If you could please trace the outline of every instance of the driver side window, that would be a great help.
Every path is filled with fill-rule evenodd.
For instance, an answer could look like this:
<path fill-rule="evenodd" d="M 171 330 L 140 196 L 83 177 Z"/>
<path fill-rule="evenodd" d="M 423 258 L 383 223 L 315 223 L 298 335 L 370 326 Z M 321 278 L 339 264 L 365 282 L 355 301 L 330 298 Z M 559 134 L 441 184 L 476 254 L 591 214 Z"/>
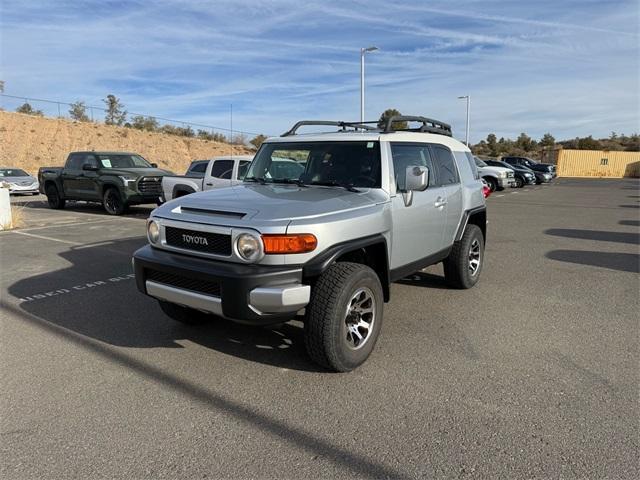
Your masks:
<path fill-rule="evenodd" d="M 391 147 L 395 180 L 396 184 L 396 189 L 401 192 L 406 190 L 405 179 L 406 181 L 406 168 L 410 166 L 426 166 L 429 171 L 429 186 L 436 185 L 435 173 L 429 149 L 427 144 L 398 142 L 391 142 Z"/>

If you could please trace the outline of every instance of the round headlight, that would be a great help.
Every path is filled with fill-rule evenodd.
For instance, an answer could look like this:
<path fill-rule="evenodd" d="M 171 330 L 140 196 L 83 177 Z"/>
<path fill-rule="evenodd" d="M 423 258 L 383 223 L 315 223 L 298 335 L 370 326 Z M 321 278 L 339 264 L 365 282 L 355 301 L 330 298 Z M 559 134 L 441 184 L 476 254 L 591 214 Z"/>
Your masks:
<path fill-rule="evenodd" d="M 255 236 L 248 233 L 241 233 L 236 240 L 236 249 L 240 257 L 248 261 L 255 261 L 261 256 L 262 250 L 261 240 Z"/>
<path fill-rule="evenodd" d="M 151 243 L 155 243 L 154 244 L 158 242 L 160 237 L 160 229 L 159 225 L 156 221 L 152 220 L 148 222 L 148 237 Z"/>

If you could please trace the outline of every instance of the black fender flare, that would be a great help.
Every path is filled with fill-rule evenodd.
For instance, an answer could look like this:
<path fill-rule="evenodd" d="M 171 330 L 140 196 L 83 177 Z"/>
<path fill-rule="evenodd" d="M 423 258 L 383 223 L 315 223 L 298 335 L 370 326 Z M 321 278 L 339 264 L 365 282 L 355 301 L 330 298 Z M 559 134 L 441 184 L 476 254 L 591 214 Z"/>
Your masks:
<path fill-rule="evenodd" d="M 383 289 L 385 301 L 389 301 L 390 291 L 390 282 L 389 263 L 387 243 L 385 238 L 381 233 L 369 236 L 339 243 L 328 248 L 302 266 L 303 274 L 303 278 L 309 279 L 314 278 L 319 276 L 341 257 L 349 253 L 354 252 L 372 247 L 378 247 L 377 257 L 374 258 L 377 268 L 374 268 L 380 279 Z"/>
<path fill-rule="evenodd" d="M 196 190 L 191 187 L 187 185 L 181 184 L 177 184 L 173 186 L 172 195 L 172 199 L 175 199 L 178 192 L 186 192 L 186 194 L 196 193 Z"/>

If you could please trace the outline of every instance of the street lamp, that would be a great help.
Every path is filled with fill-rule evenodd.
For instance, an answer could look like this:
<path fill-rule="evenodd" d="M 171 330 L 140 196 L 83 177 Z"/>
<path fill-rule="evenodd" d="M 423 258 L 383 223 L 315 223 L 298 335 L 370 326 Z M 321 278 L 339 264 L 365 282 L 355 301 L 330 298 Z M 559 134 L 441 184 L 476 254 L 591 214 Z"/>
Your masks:
<path fill-rule="evenodd" d="M 469 132 L 470 126 L 469 128 L 470 120 L 470 95 L 467 95 L 463 96 L 459 96 L 458 99 L 466 99 L 466 126 L 465 143 L 468 147 L 469 145 Z"/>
<path fill-rule="evenodd" d="M 360 92 L 360 121 L 364 122 L 365 99 L 365 95 L 364 91 L 365 89 L 364 76 L 364 60 L 365 54 L 369 52 L 373 52 L 379 50 L 378 47 L 372 46 L 360 49 L 360 81 L 361 85 Z"/>

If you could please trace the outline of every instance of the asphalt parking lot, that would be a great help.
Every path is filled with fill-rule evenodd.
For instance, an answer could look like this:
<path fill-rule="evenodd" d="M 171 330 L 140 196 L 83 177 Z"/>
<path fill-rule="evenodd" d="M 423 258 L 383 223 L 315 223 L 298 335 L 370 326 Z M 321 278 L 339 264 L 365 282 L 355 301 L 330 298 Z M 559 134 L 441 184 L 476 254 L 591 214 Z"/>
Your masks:
<path fill-rule="evenodd" d="M 495 193 L 488 201 L 489 223 L 486 262 L 480 283 L 468 292 L 445 288 L 440 265 L 393 285 L 380 340 L 368 363 L 349 375 L 322 372 L 306 358 L 300 321 L 262 330 L 218 320 L 202 327 L 185 327 L 166 318 L 153 300 L 138 293 L 131 277 L 131 253 L 146 242 L 144 220 L 151 210 L 143 205 L 124 218 L 107 217 L 98 207 L 80 204 L 61 211 L 50 211 L 40 197 L 14 199 L 23 206 L 24 229 L 0 234 L 2 316 L 1 362 L 2 412 L 1 423 L 2 478 L 277 478 L 374 477 L 378 478 L 487 477 L 639 478 L 639 348 L 640 182 L 634 179 L 598 180 L 557 179 L 554 184 Z"/>

